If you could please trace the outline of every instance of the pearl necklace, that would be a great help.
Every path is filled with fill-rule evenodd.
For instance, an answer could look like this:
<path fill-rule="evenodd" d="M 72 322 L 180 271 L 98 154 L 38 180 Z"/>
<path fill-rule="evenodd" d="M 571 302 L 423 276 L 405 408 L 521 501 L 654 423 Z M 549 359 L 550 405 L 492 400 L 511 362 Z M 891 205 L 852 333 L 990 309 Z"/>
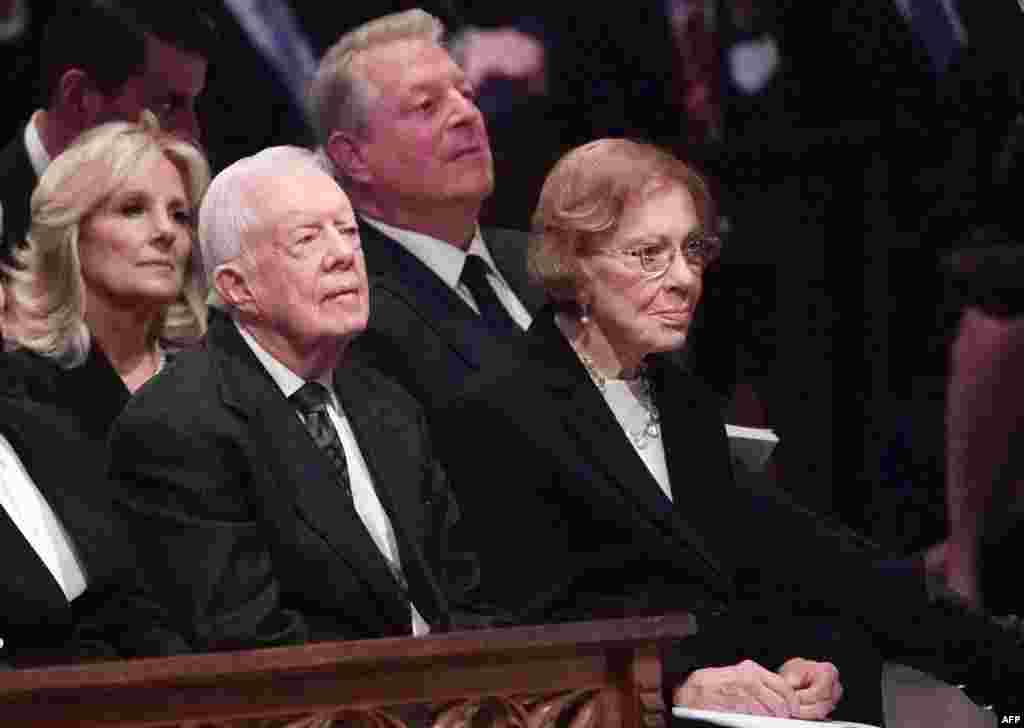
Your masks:
<path fill-rule="evenodd" d="M 650 440 L 660 439 L 660 415 L 654 402 L 651 383 L 646 374 L 646 368 L 642 363 L 635 378 L 636 386 L 631 388 L 647 417 L 647 421 L 639 429 L 631 430 L 623 423 L 619 422 L 636 450 L 642 450 L 646 448 Z M 585 352 L 575 347 L 573 347 L 593 382 L 604 395 L 607 387 L 607 379 L 597 368 L 592 358 Z"/>

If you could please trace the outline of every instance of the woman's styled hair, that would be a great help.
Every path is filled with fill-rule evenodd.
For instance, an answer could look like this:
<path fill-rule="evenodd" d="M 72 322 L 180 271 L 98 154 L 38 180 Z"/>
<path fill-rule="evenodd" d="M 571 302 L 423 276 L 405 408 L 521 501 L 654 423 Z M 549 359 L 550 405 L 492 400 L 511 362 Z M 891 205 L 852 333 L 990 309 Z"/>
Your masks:
<path fill-rule="evenodd" d="M 545 180 L 533 218 L 527 254 L 527 264 L 531 278 L 543 288 L 552 302 L 561 305 L 574 305 L 581 273 L 578 259 L 581 254 L 594 249 L 615 231 L 626 205 L 678 184 L 686 189 L 694 201 L 699 221 L 705 232 L 713 233 L 715 225 L 714 205 L 705 182 L 695 170 L 666 151 L 652 145 L 624 139 L 609 138 L 594 141 L 569 151 L 555 165 Z"/>
<path fill-rule="evenodd" d="M 86 296 L 79 255 L 80 237 L 84 222 L 112 196 L 118 188 L 160 154 L 173 163 L 181 175 L 190 208 L 195 211 L 210 180 L 209 165 L 200 151 L 192 144 L 161 130 L 154 114 L 144 110 L 138 123 L 108 122 L 85 132 L 48 166 L 31 197 L 31 225 L 24 245 L 15 246 L 12 264 L 1 267 L 7 284 L 9 333 L 18 345 L 52 359 L 69 369 L 84 362 L 90 347 L 90 335 L 84 320 Z M 186 267 L 184 288 L 176 301 L 165 308 L 152 330 L 146 333 L 151 342 L 163 341 L 172 346 L 185 346 L 199 339 L 206 330 L 205 284 L 201 276 L 194 228 L 191 253 Z"/>

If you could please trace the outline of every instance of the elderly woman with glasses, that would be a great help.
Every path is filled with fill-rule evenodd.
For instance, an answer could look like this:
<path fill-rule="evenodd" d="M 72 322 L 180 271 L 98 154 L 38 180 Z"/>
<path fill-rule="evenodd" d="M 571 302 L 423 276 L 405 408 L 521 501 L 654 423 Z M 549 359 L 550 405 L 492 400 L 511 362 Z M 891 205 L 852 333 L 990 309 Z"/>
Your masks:
<path fill-rule="evenodd" d="M 206 330 L 205 288 L 193 257 L 194 213 L 210 177 L 208 164 L 197 147 L 162 129 L 153 113 L 144 111 L 138 123 L 110 122 L 89 130 L 53 160 L 41 178 L 31 200 L 32 221 L 25 243 L 15 248 L 12 263 L 2 266 L 8 295 L 3 331 L 10 350 L 0 363 L 23 387 L 27 398 L 56 407 L 70 414 L 89 437 L 101 442 L 133 392 L 163 367 L 167 355 L 198 341 Z"/>
<path fill-rule="evenodd" d="M 520 356 L 479 374 L 434 418 L 434 433 L 463 512 L 464 535 L 480 557 L 481 581 L 476 598 L 514 623 L 687 611 L 696 614 L 701 633 L 668 654 L 665 681 L 677 705 L 811 720 L 832 716 L 845 688 L 866 686 L 837 711 L 857 720 L 881 719 L 880 654 L 903 654 L 932 671 L 950 677 L 978 666 L 973 639 L 990 639 L 987 625 L 947 620 L 927 611 L 923 580 L 888 579 L 855 535 L 802 509 L 766 484 L 736 481 L 727 440 L 714 394 L 669 356 L 685 342 L 701 297 L 704 273 L 720 253 L 713 204 L 704 182 L 690 167 L 654 146 L 618 139 L 601 139 L 568 152 L 554 167 L 542 188 L 528 254 L 530 271 L 546 292 L 550 305 L 535 317 Z M 995 655 L 995 670 L 1021 664 L 1019 649 Z"/>

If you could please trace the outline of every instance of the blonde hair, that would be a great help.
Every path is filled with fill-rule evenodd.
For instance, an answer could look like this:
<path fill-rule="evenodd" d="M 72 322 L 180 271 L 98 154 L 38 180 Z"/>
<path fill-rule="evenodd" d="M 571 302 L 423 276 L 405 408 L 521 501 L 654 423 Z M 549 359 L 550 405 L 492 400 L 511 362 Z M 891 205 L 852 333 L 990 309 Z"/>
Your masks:
<path fill-rule="evenodd" d="M 368 122 L 369 107 L 373 99 L 373 89 L 358 67 L 358 56 L 379 46 L 406 40 L 423 40 L 440 43 L 445 31 L 444 23 L 419 8 L 380 17 L 355 28 L 342 36 L 323 56 L 311 85 L 310 96 L 313 117 L 317 122 L 321 143 L 326 143 L 332 132 L 338 130 L 362 135 Z"/>
<path fill-rule="evenodd" d="M 715 224 L 714 205 L 705 182 L 697 172 L 668 152 L 650 144 L 623 139 L 600 139 L 570 150 L 555 165 L 545 180 L 532 221 L 527 253 L 527 266 L 531 278 L 544 289 L 552 302 L 567 305 L 575 303 L 580 273 L 579 254 L 595 249 L 614 232 L 627 204 L 674 185 L 681 185 L 693 197 L 699 221 L 705 231 L 713 233 Z"/>
<path fill-rule="evenodd" d="M 154 114 L 144 110 L 138 123 L 109 122 L 90 129 L 53 160 L 40 180 L 31 198 L 31 224 L 25 243 L 13 249 L 13 264 L 1 266 L 8 288 L 8 321 L 15 344 L 53 359 L 69 369 L 84 362 L 90 347 L 90 335 L 85 320 L 85 290 L 78 248 L 84 221 L 107 201 L 111 195 L 146 163 L 160 153 L 172 162 L 182 176 L 190 208 L 196 210 L 210 179 L 209 165 L 200 151 L 192 144 L 161 130 Z M 199 340 L 206 331 L 205 288 L 193 229 L 192 250 L 187 264 L 185 284 L 177 300 L 166 307 L 147 337 L 154 346 L 159 340 L 171 346 L 185 346 Z"/>

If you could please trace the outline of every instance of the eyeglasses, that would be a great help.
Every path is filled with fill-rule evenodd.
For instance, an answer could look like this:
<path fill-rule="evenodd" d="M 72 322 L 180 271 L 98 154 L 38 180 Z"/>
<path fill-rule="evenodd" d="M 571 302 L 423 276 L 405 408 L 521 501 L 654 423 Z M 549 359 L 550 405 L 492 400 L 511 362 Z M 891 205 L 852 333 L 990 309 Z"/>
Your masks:
<path fill-rule="evenodd" d="M 595 251 L 596 254 L 615 255 L 623 256 L 628 260 L 636 260 L 643 272 L 652 276 L 662 276 L 675 261 L 677 254 L 681 249 L 685 262 L 690 266 L 704 270 L 719 257 L 723 242 L 718 236 L 701 233 L 694 233 L 686 237 L 680 246 L 668 241 L 661 241 L 621 250 L 607 249 Z"/>

